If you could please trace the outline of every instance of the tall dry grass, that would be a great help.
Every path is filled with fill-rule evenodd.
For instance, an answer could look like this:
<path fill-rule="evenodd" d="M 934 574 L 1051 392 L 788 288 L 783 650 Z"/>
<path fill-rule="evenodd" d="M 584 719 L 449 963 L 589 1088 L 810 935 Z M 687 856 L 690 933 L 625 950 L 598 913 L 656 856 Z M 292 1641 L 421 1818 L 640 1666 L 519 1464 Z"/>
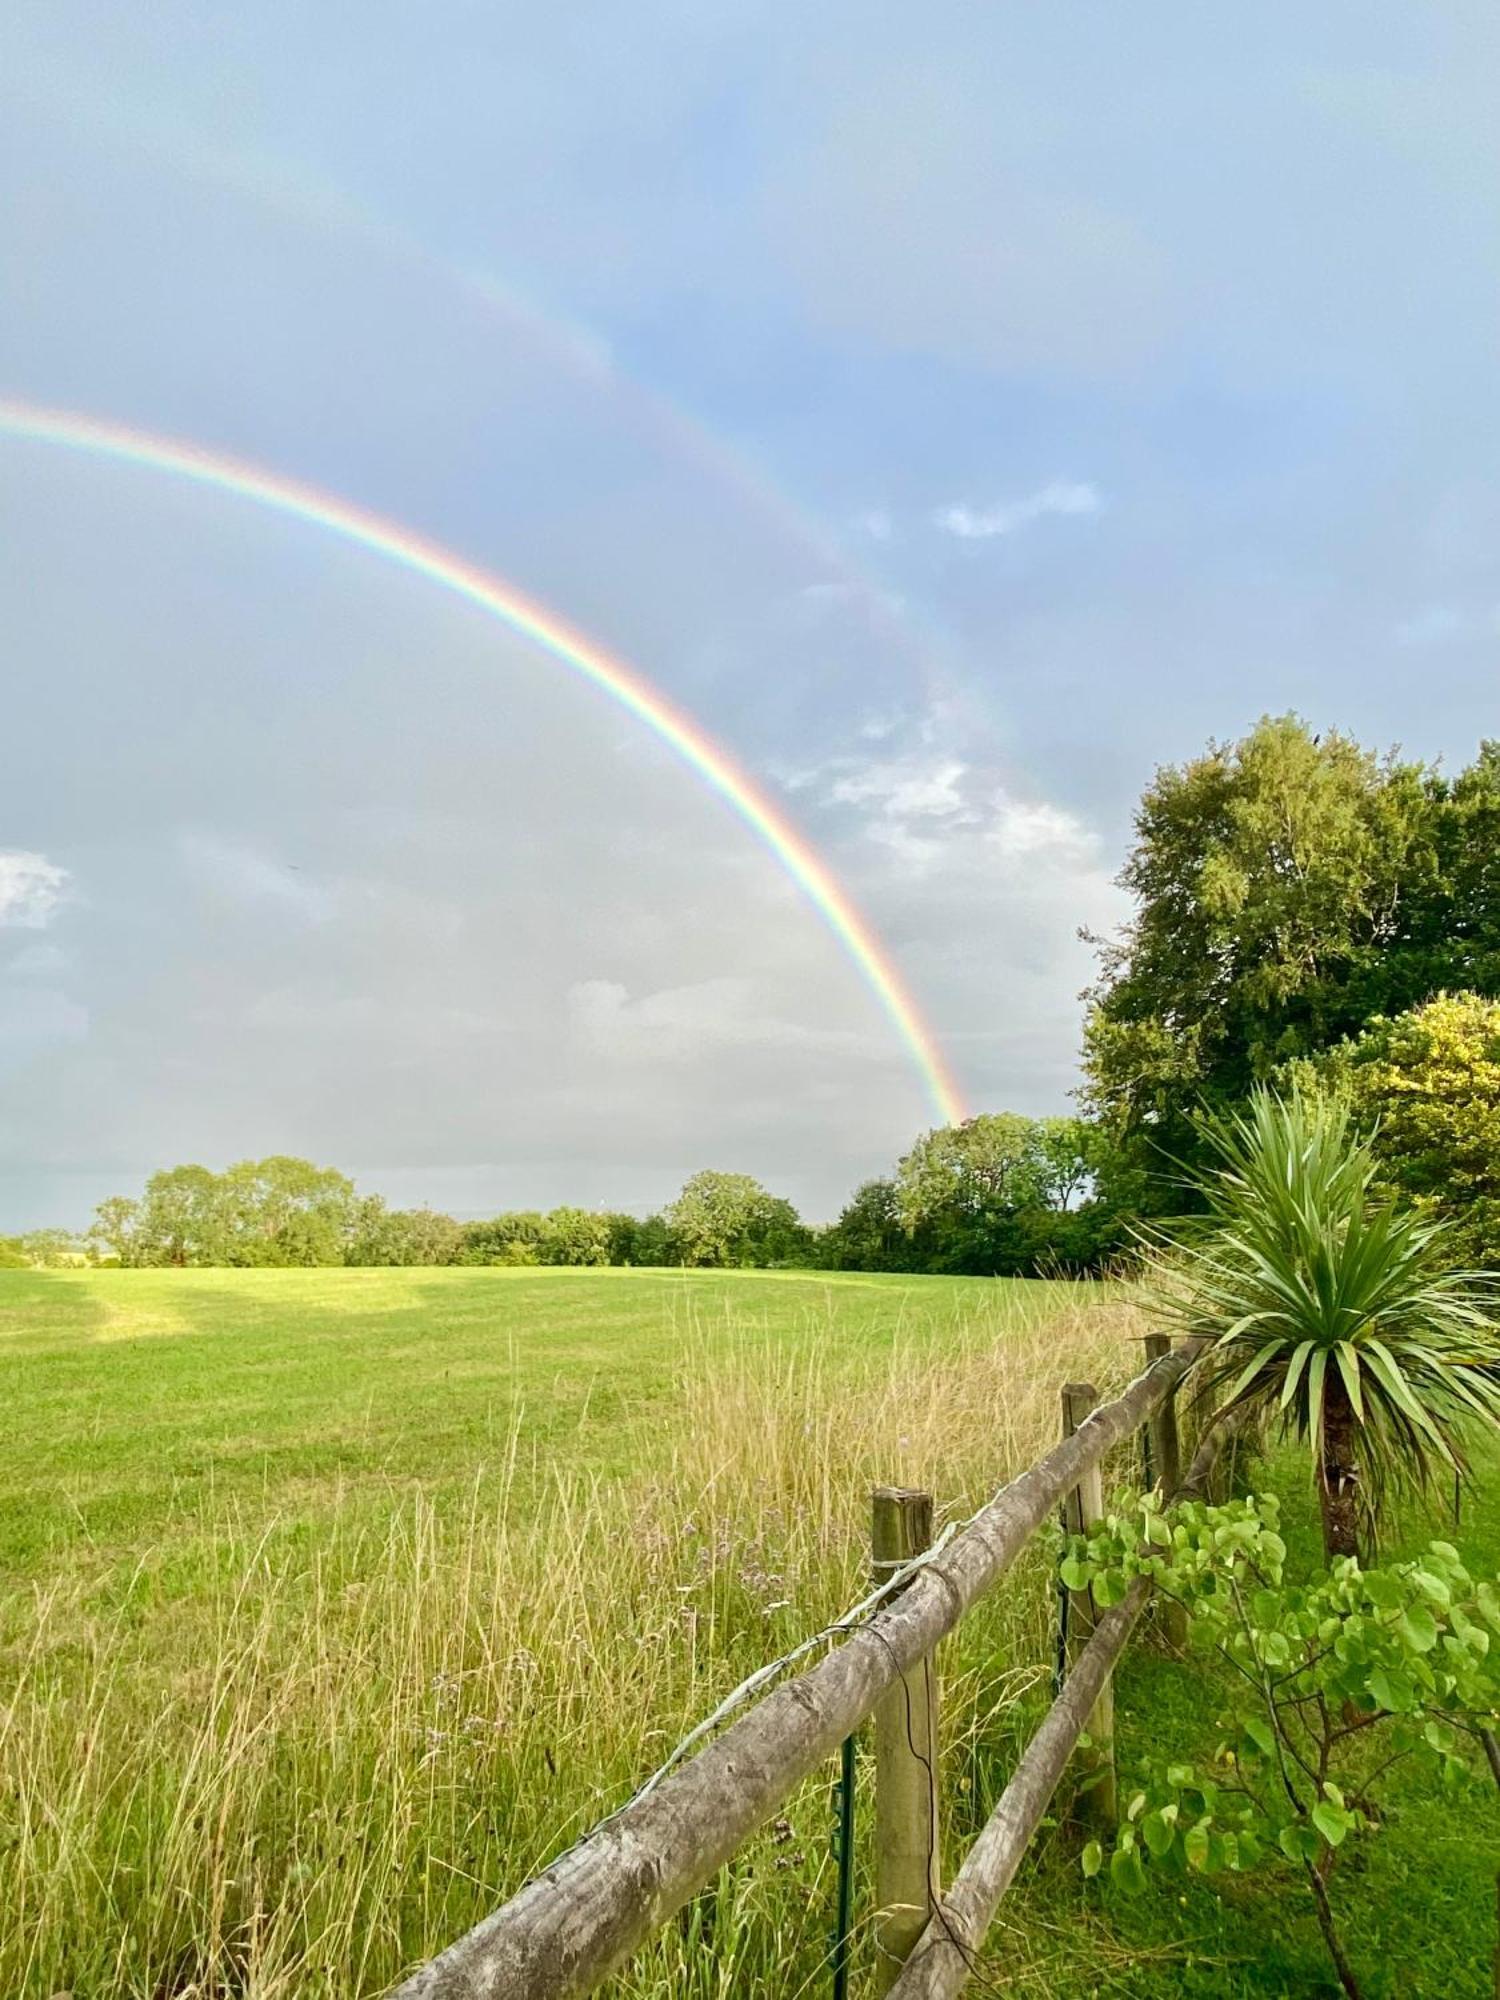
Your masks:
<path fill-rule="evenodd" d="M 867 1489 L 879 1480 L 931 1486 L 944 1519 L 963 1516 L 1056 1440 L 1059 1382 L 1082 1374 L 1110 1387 L 1139 1365 L 1129 1308 L 1103 1302 L 1002 1324 L 984 1312 L 913 1333 L 883 1358 L 849 1357 L 833 1342 L 745 1343 L 734 1360 L 687 1328 L 676 1420 L 622 1418 L 618 1475 L 583 1476 L 560 1450 L 546 1466 L 527 1461 L 519 1428 L 502 1463 L 479 1468 L 465 1499 L 332 1493 L 311 1520 L 209 1504 L 182 1546 L 5 1605 L 0 1693 L 0 1993 L 45 1996 L 371 1996 L 477 1920 L 628 1792 L 742 1676 L 830 1620 L 865 1588 Z M 609 1990 L 638 2000 L 793 1995 L 821 1982 L 831 1906 L 826 1774 L 811 1782 Z M 1026 1563 L 945 1649 L 947 1783 L 954 1842 L 981 1819 L 1003 1782 L 1022 1712 L 1040 1702 L 1050 1657 L 1048 1578 Z"/>

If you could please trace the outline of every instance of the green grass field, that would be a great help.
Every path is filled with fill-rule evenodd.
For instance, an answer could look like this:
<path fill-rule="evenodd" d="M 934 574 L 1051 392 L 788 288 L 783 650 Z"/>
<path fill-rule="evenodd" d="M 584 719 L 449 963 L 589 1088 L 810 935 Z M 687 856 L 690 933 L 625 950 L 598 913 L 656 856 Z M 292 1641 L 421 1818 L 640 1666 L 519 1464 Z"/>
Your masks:
<path fill-rule="evenodd" d="M 1060 1379 L 1123 1380 L 1138 1361 L 1128 1307 L 1084 1286 L 856 1277 L 434 1270 L 430 1271 L 0 1273 L 0 1352 L 8 1443 L 0 1468 L 0 1993 L 40 1997 L 372 1995 L 481 1916 L 638 1782 L 738 1678 L 838 1612 L 862 1588 L 867 1488 L 880 1478 L 932 1486 L 945 1513 L 962 1515 L 1053 1440 Z M 1292 1995 L 1328 1990 L 1315 1925 L 1271 1878 L 1233 1887 L 1167 1884 L 1130 1903 L 1080 1884 L 1067 1836 L 1051 1831 L 995 1933 L 994 1977 L 1014 1994 Z M 825 1773 L 607 1990 L 639 2000 L 821 1993 L 832 1906 Z M 1450 1805 L 1404 1796 L 1348 1894 L 1352 1937 L 1390 1995 L 1487 1994 L 1496 1855 L 1494 1804 L 1479 1794 L 1460 1826 Z M 1040 1558 L 1022 1565 L 945 1651 L 946 1763 L 955 1854 L 985 1817 L 1048 1693 L 1050 1586 Z M 1189 1673 L 1137 1647 L 1119 1690 L 1125 1755 L 1209 1728 L 1210 1694 Z M 1468 1550 L 1494 1568 L 1500 1549 L 1487 1527 Z"/>

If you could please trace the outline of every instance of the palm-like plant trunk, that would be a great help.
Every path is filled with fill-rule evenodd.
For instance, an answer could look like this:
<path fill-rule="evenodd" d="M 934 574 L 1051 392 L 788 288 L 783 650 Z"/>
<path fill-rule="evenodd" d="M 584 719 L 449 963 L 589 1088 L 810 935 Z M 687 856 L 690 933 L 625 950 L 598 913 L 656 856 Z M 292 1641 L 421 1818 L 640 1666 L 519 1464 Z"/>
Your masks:
<path fill-rule="evenodd" d="M 1359 1554 L 1360 1505 L 1358 1487 L 1358 1421 L 1341 1377 L 1330 1369 L 1324 1395 L 1318 1480 L 1325 1555 L 1328 1560 Z"/>

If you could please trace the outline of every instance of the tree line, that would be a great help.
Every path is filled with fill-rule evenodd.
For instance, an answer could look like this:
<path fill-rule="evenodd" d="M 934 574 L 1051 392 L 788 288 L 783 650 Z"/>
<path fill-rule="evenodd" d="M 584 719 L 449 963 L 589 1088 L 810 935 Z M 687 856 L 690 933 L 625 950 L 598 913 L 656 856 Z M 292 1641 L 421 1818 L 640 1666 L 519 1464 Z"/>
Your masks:
<path fill-rule="evenodd" d="M 809 1226 L 792 1205 L 746 1174 L 708 1170 L 693 1174 L 661 1212 L 646 1216 L 569 1206 L 462 1221 L 431 1208 L 395 1209 L 336 1170 L 287 1156 L 242 1162 L 220 1173 L 192 1164 L 152 1174 L 139 1198 L 116 1196 L 102 1202 L 87 1238 L 74 1244 L 61 1232 L 47 1232 L 46 1255 L 16 1261 L 67 1262 L 83 1257 L 129 1267 L 198 1266 L 242 1267 L 477 1265 L 668 1266 L 703 1268 L 1025 1269 L 1065 1253 L 1082 1268 L 1091 1253 L 1090 1225 L 1078 1203 L 1088 1184 L 1087 1128 L 1077 1119 L 1033 1120 L 1001 1114 L 926 1135 L 899 1164 L 893 1179 L 862 1188 L 832 1227 Z"/>
<path fill-rule="evenodd" d="M 318 1265 L 467 1264 L 754 1266 L 993 1274 L 1096 1273 L 1133 1246 L 1154 1220 L 1193 1207 L 1205 1117 L 1246 1104 L 1257 1085 L 1314 1087 L 1343 1101 L 1373 1138 L 1385 1188 L 1459 1224 L 1459 1244 L 1475 1265 L 1500 1266 L 1500 744 L 1489 742 L 1457 777 L 1283 715 L 1155 775 L 1142 797 L 1121 882 L 1135 900 L 1132 918 L 1114 938 L 1096 939 L 1101 969 L 1086 999 L 1079 1114 L 1045 1119 L 993 1112 L 923 1135 L 888 1175 L 860 1186 L 833 1224 L 816 1228 L 747 1174 L 698 1172 L 661 1212 L 643 1218 L 570 1206 L 463 1222 L 428 1208 L 394 1209 L 335 1170 L 286 1157 L 240 1163 L 221 1173 L 186 1165 L 152 1175 L 141 1197 L 106 1200 L 85 1240 L 52 1230 L 0 1241 L 0 1263 L 69 1261 L 85 1255 L 126 1264 Z"/>

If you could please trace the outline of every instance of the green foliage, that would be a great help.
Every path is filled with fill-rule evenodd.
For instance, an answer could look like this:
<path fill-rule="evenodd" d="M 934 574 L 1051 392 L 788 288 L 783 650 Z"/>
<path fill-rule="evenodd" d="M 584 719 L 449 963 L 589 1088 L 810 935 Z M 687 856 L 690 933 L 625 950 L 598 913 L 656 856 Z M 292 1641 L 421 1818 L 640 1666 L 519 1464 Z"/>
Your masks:
<path fill-rule="evenodd" d="M 867 1183 L 833 1229 L 827 1249 L 830 1260 L 852 1268 L 862 1252 L 873 1260 L 863 1267 L 997 1274 L 1096 1270 L 1126 1241 L 1114 1160 L 1102 1128 L 1078 1118 L 1031 1119 L 1012 1113 L 983 1115 L 926 1133 L 899 1163 L 893 1182 Z"/>
<path fill-rule="evenodd" d="M 434 1266 L 456 1263 L 463 1239 L 463 1228 L 450 1217 L 428 1207 L 406 1210 L 390 1210 L 380 1196 L 371 1196 L 357 1203 L 351 1236 L 343 1261 L 354 1266 Z"/>
<path fill-rule="evenodd" d="M 540 1262 L 539 1248 L 545 1229 L 545 1219 L 539 1211 L 512 1211 L 487 1220 L 462 1225 L 460 1246 L 456 1262 L 477 1265 L 532 1265 Z"/>
<path fill-rule="evenodd" d="M 679 1262 L 687 1266 L 712 1268 L 766 1266 L 810 1261 L 811 1237 L 790 1202 L 772 1195 L 749 1175 L 704 1170 L 692 1176 L 664 1215 Z"/>
<path fill-rule="evenodd" d="M 618 1219 L 607 1213 L 575 1207 L 560 1207 L 548 1213 L 539 1247 L 539 1261 L 548 1265 L 603 1266 L 611 1262 L 611 1246 L 618 1232 Z"/>
<path fill-rule="evenodd" d="M 1465 847 L 1446 788 L 1418 765 L 1377 757 L 1336 731 L 1315 737 L 1295 715 L 1264 720 L 1238 744 L 1216 744 L 1194 762 L 1160 770 L 1136 814 L 1136 842 L 1119 880 L 1136 897 L 1136 915 L 1118 940 L 1106 944 L 1086 1026 L 1085 1057 L 1091 1103 L 1120 1130 L 1178 1159 L 1194 1146 L 1186 1109 L 1201 1100 L 1217 1108 L 1239 1102 L 1283 1064 L 1355 1034 L 1374 1013 L 1397 1010 L 1435 991 L 1445 959 L 1435 940 L 1495 889 L 1495 876 L 1441 855 Z M 1500 905 L 1489 902 L 1493 927 L 1500 929 Z"/>
<path fill-rule="evenodd" d="M 819 1243 L 820 1261 L 832 1269 L 896 1272 L 920 1269 L 921 1249 L 914 1243 L 914 1234 L 903 1225 L 895 1183 L 887 1179 L 875 1179 L 860 1185 L 835 1222 L 824 1233 Z"/>
<path fill-rule="evenodd" d="M 1210 1225 L 1158 1271 L 1158 1308 L 1181 1332 L 1214 1342 L 1206 1366 L 1209 1392 L 1221 1392 L 1226 1411 L 1248 1405 L 1271 1416 L 1309 1446 L 1317 1473 L 1327 1551 L 1350 1555 L 1356 1546 L 1360 1506 L 1375 1516 L 1400 1489 L 1427 1486 L 1437 1468 L 1467 1472 L 1466 1434 L 1500 1425 L 1500 1342 L 1487 1295 L 1449 1265 L 1445 1226 L 1382 1199 L 1374 1189 L 1377 1160 L 1343 1103 L 1295 1091 L 1288 1098 L 1258 1090 L 1246 1111 L 1203 1120 L 1204 1137 L 1217 1164 L 1202 1180 Z"/>
<path fill-rule="evenodd" d="M 359 1220 L 360 1207 L 351 1180 L 339 1173 L 287 1155 L 238 1163 L 219 1175 L 196 1164 L 156 1172 L 148 1181 L 140 1202 L 113 1196 L 99 1206 L 90 1236 L 128 1266 L 309 1266 L 342 1262 Z"/>
<path fill-rule="evenodd" d="M 1074 1537 L 1063 1565 L 1064 1582 L 1111 1604 L 1142 1574 L 1186 1608 L 1192 1645 L 1216 1653 L 1229 1669 L 1233 1700 L 1220 1718 L 1220 1745 L 1209 1764 L 1165 1761 L 1148 1766 L 1108 1862 L 1111 1883 L 1127 1893 L 1143 1888 L 1150 1866 L 1185 1873 L 1241 1872 L 1282 1858 L 1297 1867 L 1314 1894 L 1324 1935 L 1348 1990 L 1355 1990 L 1323 1885 L 1347 1842 L 1357 1843 L 1381 1827 L 1377 1788 L 1402 1764 L 1452 1794 L 1468 1784 L 1474 1749 L 1500 1718 L 1500 1587 L 1470 1574 L 1453 1545 L 1435 1540 L 1417 1560 L 1368 1571 L 1347 1557 L 1307 1585 L 1290 1584 L 1274 1496 L 1214 1507 L 1188 1502 L 1164 1517 L 1156 1495 L 1126 1495 L 1088 1538 Z M 1084 1851 L 1084 1874 L 1100 1874 L 1105 1858 L 1097 1842 Z"/>
<path fill-rule="evenodd" d="M 1500 1002 L 1472 993 L 1444 994 L 1393 1019 L 1375 1018 L 1359 1036 L 1315 1062 L 1297 1066 L 1299 1080 L 1317 1079 L 1347 1098 L 1356 1115 L 1373 1129 L 1381 1183 L 1427 1214 L 1450 1221 L 1454 1257 L 1475 1266 L 1500 1267 Z"/>

